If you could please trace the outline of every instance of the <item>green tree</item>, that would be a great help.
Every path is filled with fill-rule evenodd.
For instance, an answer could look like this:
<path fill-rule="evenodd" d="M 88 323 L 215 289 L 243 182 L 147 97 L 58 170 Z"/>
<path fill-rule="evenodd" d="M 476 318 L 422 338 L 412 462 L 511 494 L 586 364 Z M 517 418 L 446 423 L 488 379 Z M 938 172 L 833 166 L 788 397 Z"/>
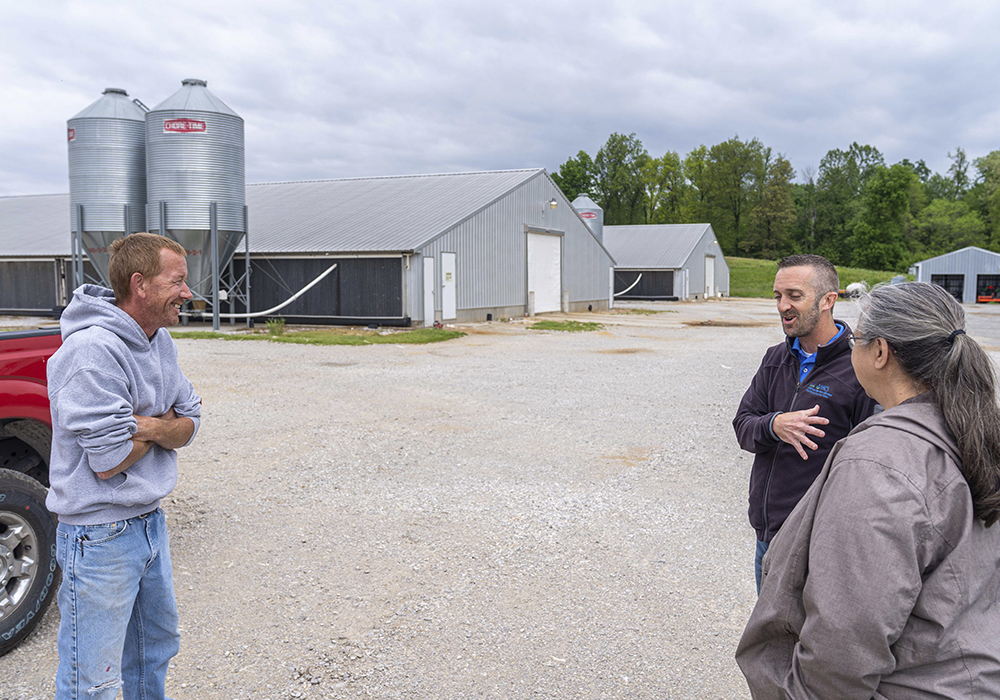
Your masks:
<path fill-rule="evenodd" d="M 861 211 L 853 227 L 853 234 L 850 240 L 852 252 L 851 263 L 857 267 L 882 270 L 900 269 L 904 255 L 904 235 L 908 222 L 911 187 L 917 177 L 912 170 L 900 164 L 889 167 L 875 166 L 865 183 L 861 199 Z"/>
<path fill-rule="evenodd" d="M 876 170 L 884 166 L 884 160 L 879 150 L 867 145 L 862 146 L 855 142 L 846 151 L 837 149 L 829 151 L 820 162 L 817 181 L 814 252 L 823 255 L 836 264 L 849 264 L 851 260 L 851 236 L 855 222 L 861 211 L 861 193 L 866 183 Z"/>
<path fill-rule="evenodd" d="M 988 246 L 994 250 L 1000 251 L 1000 150 L 996 150 L 983 157 L 975 159 L 974 164 L 978 174 L 975 184 L 970 192 L 975 202 L 970 202 L 970 206 L 978 212 L 986 225 L 988 234 Z"/>
<path fill-rule="evenodd" d="M 929 257 L 939 255 L 968 246 L 983 246 L 986 242 L 987 228 L 978 212 L 974 211 L 963 201 L 950 201 L 943 199 L 936 199 L 924 208 L 915 222 L 914 229 L 915 246 L 911 249 L 912 262 Z"/>
<path fill-rule="evenodd" d="M 701 145 L 688 153 L 682 163 L 682 173 L 688 184 L 681 205 L 681 220 L 688 223 L 712 223 L 711 204 L 714 191 L 709 160 L 709 152 L 707 146 Z"/>
<path fill-rule="evenodd" d="M 794 170 L 789 162 L 780 155 L 767 163 L 766 170 L 766 178 L 759 201 L 750 213 L 746 234 L 740 242 L 741 251 L 749 257 L 773 259 L 783 253 L 787 254 L 796 217 L 795 205 L 792 195 L 791 181 L 794 176 Z"/>
<path fill-rule="evenodd" d="M 736 136 L 731 139 L 711 147 L 708 152 L 708 177 L 712 182 L 711 194 L 709 199 L 711 216 L 710 221 L 717 235 L 720 247 L 727 253 L 732 254 L 738 251 L 745 232 L 746 222 L 745 218 L 758 202 L 767 176 L 767 165 L 771 152 L 756 138 L 743 142 Z"/>
<path fill-rule="evenodd" d="M 677 153 L 669 151 L 659 158 L 648 158 L 642 169 L 644 189 L 644 198 L 643 205 L 645 218 L 644 223 L 651 224 L 678 223 L 682 222 L 681 209 L 687 187 L 683 172 L 681 159 Z"/>
<path fill-rule="evenodd" d="M 953 188 L 954 198 L 961 198 L 968 190 L 971 183 L 968 175 L 968 171 L 970 164 L 966 156 L 964 149 L 958 146 L 954 155 L 949 152 L 948 157 L 953 161 L 948 171 Z"/>
<path fill-rule="evenodd" d="M 640 224 L 644 223 L 645 215 L 643 207 L 645 192 L 643 177 L 643 169 L 650 157 L 634 133 L 626 136 L 614 132 L 594 157 L 594 186 L 597 202 L 604 209 L 604 224 L 609 225 Z"/>
<path fill-rule="evenodd" d="M 590 193 L 594 183 L 595 171 L 593 160 L 585 151 L 581 150 L 575 158 L 571 158 L 561 165 L 558 171 L 551 174 L 552 179 L 569 200 L 573 201 L 580 194 L 586 194 Z"/>
<path fill-rule="evenodd" d="M 817 215 L 817 191 L 813 171 L 810 166 L 802 172 L 803 183 L 793 183 L 791 192 L 795 208 L 796 216 L 793 237 L 793 247 L 795 252 L 806 253 L 815 253 L 815 227 Z"/>

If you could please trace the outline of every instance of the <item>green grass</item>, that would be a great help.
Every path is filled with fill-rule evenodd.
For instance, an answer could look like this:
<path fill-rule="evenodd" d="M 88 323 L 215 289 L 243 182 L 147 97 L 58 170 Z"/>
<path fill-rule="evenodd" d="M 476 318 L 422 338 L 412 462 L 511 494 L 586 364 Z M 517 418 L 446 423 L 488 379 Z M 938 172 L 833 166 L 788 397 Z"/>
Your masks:
<path fill-rule="evenodd" d="M 777 262 L 773 261 L 741 258 L 726 257 L 730 270 L 730 295 L 734 297 L 745 297 L 772 298 L 774 278 L 777 271 Z M 880 271 L 838 266 L 837 267 L 842 289 L 854 282 L 865 281 L 870 287 L 881 282 L 887 282 L 894 276 L 901 273 L 890 271 Z M 909 274 L 906 279 L 911 282 L 914 278 Z"/>
<path fill-rule="evenodd" d="M 310 330 L 287 330 L 281 335 L 271 335 L 265 330 L 225 333 L 210 331 L 194 331 L 172 330 L 171 334 L 174 338 L 181 339 L 256 340 L 284 343 L 320 345 L 419 344 L 425 344 L 449 340 L 467 335 L 459 331 L 429 328 L 422 328 L 410 331 L 393 332 L 382 335 L 374 331 L 349 328 L 324 329 Z"/>
<path fill-rule="evenodd" d="M 566 321 L 540 321 L 528 326 L 528 329 L 578 332 L 583 331 L 597 331 L 603 328 L 602 324 L 594 322 Z"/>

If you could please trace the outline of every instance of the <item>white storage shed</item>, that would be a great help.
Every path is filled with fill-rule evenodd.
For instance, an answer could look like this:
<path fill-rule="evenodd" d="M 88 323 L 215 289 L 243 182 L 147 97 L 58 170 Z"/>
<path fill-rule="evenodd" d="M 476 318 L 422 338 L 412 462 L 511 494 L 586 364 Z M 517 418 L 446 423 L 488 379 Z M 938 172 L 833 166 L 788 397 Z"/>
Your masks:
<path fill-rule="evenodd" d="M 651 225 L 603 226 L 603 242 L 615 260 L 615 298 L 621 300 L 680 300 L 699 299 L 729 295 L 729 268 L 710 224 Z"/>
<path fill-rule="evenodd" d="M 928 282 L 940 285 L 950 292 L 960 303 L 971 303 L 992 301 L 1000 296 L 1000 254 L 971 246 L 916 263 L 911 268 L 911 273 L 915 275 L 917 281 Z"/>

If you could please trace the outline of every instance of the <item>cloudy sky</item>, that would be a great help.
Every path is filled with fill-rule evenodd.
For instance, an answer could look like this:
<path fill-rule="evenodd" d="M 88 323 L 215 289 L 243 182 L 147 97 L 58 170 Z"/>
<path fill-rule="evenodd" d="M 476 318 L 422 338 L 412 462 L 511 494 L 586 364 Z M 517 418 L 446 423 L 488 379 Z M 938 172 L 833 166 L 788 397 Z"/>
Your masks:
<path fill-rule="evenodd" d="M 816 168 L 826 151 L 856 142 L 876 146 L 890 162 L 924 159 L 933 170 L 945 173 L 956 146 L 974 158 L 1000 148 L 1000 43 L 1000 4 L 989 0 L 795 0 L 641 0 L 614 2 L 591 0 L 429 0 L 366 2 L 351 0 L 168 0 L 161 2 L 95 0 L 20 2 L 0 1 L 0 195 L 68 192 L 66 121 L 100 97 L 104 87 L 122 87 L 152 108 L 178 90 L 183 78 L 202 78 L 215 94 L 246 120 L 247 182 L 538 167 L 551 171 L 582 149 L 594 155 L 612 132 L 635 133 L 652 156 L 718 143 L 736 135 L 745 140 L 754 137 L 789 159 L 798 173 Z"/>

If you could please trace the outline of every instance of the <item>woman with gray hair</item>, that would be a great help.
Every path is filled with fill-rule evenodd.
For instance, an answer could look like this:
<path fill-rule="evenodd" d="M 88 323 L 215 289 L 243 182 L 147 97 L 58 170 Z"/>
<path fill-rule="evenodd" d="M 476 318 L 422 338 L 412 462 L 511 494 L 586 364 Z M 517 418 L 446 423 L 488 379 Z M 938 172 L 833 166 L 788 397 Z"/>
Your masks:
<path fill-rule="evenodd" d="M 859 316 L 851 360 L 863 388 L 886 409 L 865 421 L 835 446 L 818 478 L 787 520 L 765 556 L 761 593 L 736 652 L 755 700 L 795 698 L 907 698 L 1000 698 L 1000 525 L 1000 417 L 993 364 L 980 345 L 965 333 L 965 311 L 944 289 L 924 282 L 877 287 L 858 300 Z"/>

